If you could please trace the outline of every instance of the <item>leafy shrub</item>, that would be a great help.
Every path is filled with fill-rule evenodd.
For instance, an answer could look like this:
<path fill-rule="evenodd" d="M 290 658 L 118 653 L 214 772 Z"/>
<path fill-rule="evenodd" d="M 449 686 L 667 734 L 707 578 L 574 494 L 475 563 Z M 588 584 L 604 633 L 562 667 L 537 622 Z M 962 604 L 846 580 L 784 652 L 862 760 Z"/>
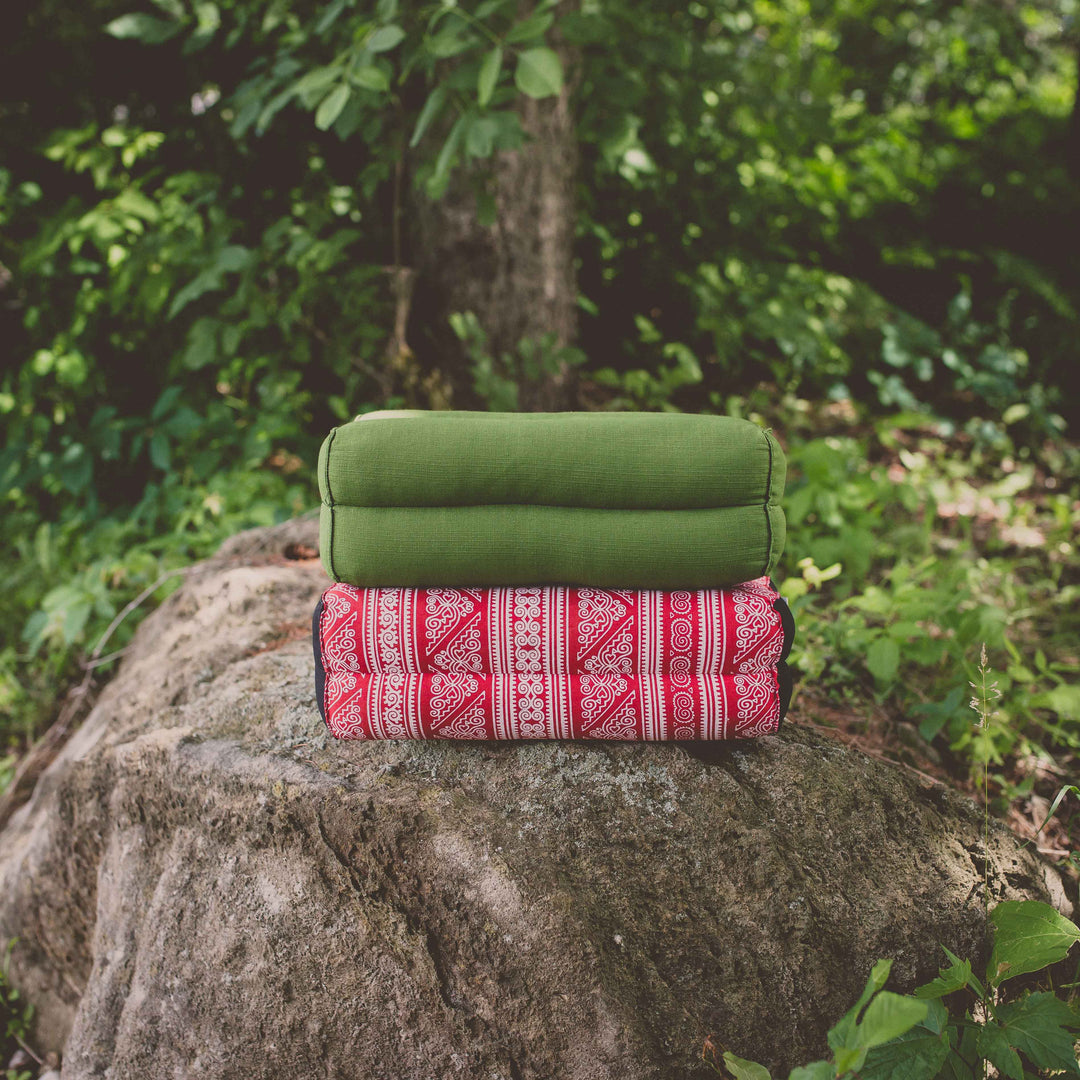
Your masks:
<path fill-rule="evenodd" d="M 1006 473 L 987 454 L 981 462 L 955 457 L 952 444 L 922 418 L 900 416 L 882 420 L 874 433 L 789 440 L 790 479 L 785 504 L 789 529 L 782 589 L 791 599 L 800 633 L 795 662 L 808 682 L 838 696 L 864 693 L 918 719 L 924 739 L 943 738 L 973 766 L 987 758 L 1001 766 L 1006 755 L 1030 752 L 1041 744 L 1072 753 L 1080 730 L 1080 703 L 1069 678 L 1076 627 L 1076 586 L 1067 583 L 1076 530 L 1066 509 L 1076 493 L 1036 484 L 1036 465 L 1016 460 Z M 967 719 L 968 682 L 976 677 L 975 658 L 982 644 L 1004 661 L 998 715 L 984 727 L 973 730 Z"/>

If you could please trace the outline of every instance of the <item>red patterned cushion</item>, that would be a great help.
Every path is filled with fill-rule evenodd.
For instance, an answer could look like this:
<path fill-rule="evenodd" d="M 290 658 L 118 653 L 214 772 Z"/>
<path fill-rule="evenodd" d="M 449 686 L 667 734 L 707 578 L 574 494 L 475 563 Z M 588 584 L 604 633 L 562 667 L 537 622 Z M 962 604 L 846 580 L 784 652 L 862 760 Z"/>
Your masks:
<path fill-rule="evenodd" d="M 757 736 L 777 730 L 791 692 L 784 663 L 794 630 L 788 610 L 770 582 L 765 578 L 726 590 L 674 591 L 547 587 L 453 589 L 361 588 L 339 584 L 327 590 L 315 612 L 314 628 L 318 704 L 333 735 L 344 738 L 547 738 L 716 739 Z"/>

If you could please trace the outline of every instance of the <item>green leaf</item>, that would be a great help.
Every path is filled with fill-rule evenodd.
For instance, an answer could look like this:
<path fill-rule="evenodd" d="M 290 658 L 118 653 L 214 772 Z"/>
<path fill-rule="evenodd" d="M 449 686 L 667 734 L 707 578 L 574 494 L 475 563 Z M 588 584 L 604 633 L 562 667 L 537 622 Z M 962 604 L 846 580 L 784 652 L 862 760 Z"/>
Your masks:
<path fill-rule="evenodd" d="M 838 1048 L 834 1053 L 836 1074 L 843 1076 L 849 1072 L 856 1072 L 862 1068 L 868 1053 L 867 1048 L 855 1047 Z"/>
<path fill-rule="evenodd" d="M 1075 721 L 1080 719 L 1080 686 L 1061 684 L 1046 692 L 1036 695 L 1031 702 L 1032 707 L 1048 708 L 1059 714 L 1061 718 Z"/>
<path fill-rule="evenodd" d="M 959 714 L 966 715 L 967 707 L 967 685 L 960 685 L 952 689 L 941 701 L 923 703 L 914 707 L 912 711 L 913 715 L 924 717 L 919 724 L 919 732 L 925 740 L 932 741 L 952 718 Z"/>
<path fill-rule="evenodd" d="M 351 72 L 349 77 L 351 82 L 360 87 L 378 92 L 385 92 L 389 90 L 390 86 L 389 78 L 383 70 L 373 66 L 365 66 Z"/>
<path fill-rule="evenodd" d="M 365 42 L 365 47 L 373 53 L 380 53 L 392 50 L 406 37 L 405 31 L 399 26 L 394 23 L 381 27 L 374 31 Z"/>
<path fill-rule="evenodd" d="M 341 66 L 336 64 L 317 67 L 307 72 L 291 86 L 291 92 L 302 95 L 316 94 L 325 90 L 340 79 L 342 72 Z"/>
<path fill-rule="evenodd" d="M 227 356 L 234 356 L 238 349 L 244 334 L 244 329 L 243 325 L 231 324 L 224 327 L 222 334 L 222 346 L 223 350 Z"/>
<path fill-rule="evenodd" d="M 118 39 L 136 39 L 148 44 L 157 44 L 168 40 L 181 31 L 182 24 L 142 13 L 133 13 L 121 16 L 108 23 L 105 27 L 105 32 Z"/>
<path fill-rule="evenodd" d="M 446 59 L 459 54 L 472 47 L 476 39 L 472 36 L 462 36 L 459 32 L 457 27 L 452 27 L 427 40 L 425 44 L 428 51 L 438 59 Z"/>
<path fill-rule="evenodd" d="M 428 179 L 426 187 L 430 198 L 441 198 L 445 191 L 449 178 L 449 174 L 460 142 L 464 133 L 467 115 L 461 115 L 452 127 L 444 144 L 438 156 L 433 174 Z"/>
<path fill-rule="evenodd" d="M 496 111 L 489 111 L 488 116 L 498 124 L 498 133 L 496 139 L 496 150 L 510 150 L 517 149 L 525 143 L 525 136 L 517 113 L 512 110 L 500 110 Z"/>
<path fill-rule="evenodd" d="M 410 148 L 415 148 L 432 122 L 438 115 L 445 104 L 447 93 L 444 87 L 439 86 L 429 95 L 421 110 L 409 144 Z"/>
<path fill-rule="evenodd" d="M 188 334 L 187 346 L 184 351 L 182 358 L 184 366 L 192 370 L 198 370 L 211 364 L 217 358 L 217 339 L 220 323 L 215 319 L 203 317 L 196 320 Z M 157 408 L 155 408 L 154 420 L 158 419 Z"/>
<path fill-rule="evenodd" d="M 177 440 L 184 439 L 205 427 L 205 418 L 187 406 L 180 406 L 161 426 L 161 430 L 171 438 Z"/>
<path fill-rule="evenodd" d="M 1080 799 L 1080 787 L 1073 785 L 1064 785 L 1059 790 L 1047 811 L 1043 822 L 1036 831 L 1036 837 L 1042 831 L 1054 815 L 1062 801 L 1070 794 Z"/>
<path fill-rule="evenodd" d="M 150 0 L 154 5 L 175 19 L 179 20 L 184 18 L 186 13 L 183 0 Z"/>
<path fill-rule="evenodd" d="M 772 1080 L 769 1070 L 760 1064 L 742 1059 L 729 1052 L 723 1052 L 723 1062 L 725 1066 L 735 1080 Z"/>
<path fill-rule="evenodd" d="M 257 120 L 260 114 L 261 97 L 249 96 L 241 106 L 237 109 L 235 117 L 230 125 L 230 132 L 234 138 L 241 138 Z"/>
<path fill-rule="evenodd" d="M 220 27 L 221 20 L 220 11 L 217 4 L 206 0 L 195 4 L 195 10 L 197 21 L 197 27 L 195 31 L 185 44 L 185 52 L 189 52 L 206 46 Z"/>
<path fill-rule="evenodd" d="M 949 1015 L 944 1005 L 938 1000 L 929 1000 L 927 1018 L 920 1026 L 935 1034 L 944 1033 L 949 1020 Z"/>
<path fill-rule="evenodd" d="M 788 1080 L 835 1080 L 836 1070 L 832 1063 L 827 1061 L 817 1061 L 805 1066 L 795 1068 L 789 1074 Z"/>
<path fill-rule="evenodd" d="M 869 1004 L 857 1029 L 858 1045 L 867 1048 L 879 1046 L 905 1033 L 926 1018 L 928 1010 L 926 1003 L 907 996 L 882 990 Z"/>
<path fill-rule="evenodd" d="M 170 307 L 167 318 L 172 319 L 185 307 L 205 293 L 218 290 L 223 287 L 224 275 L 229 272 L 239 272 L 248 268 L 253 260 L 253 254 L 250 249 L 239 245 L 226 245 L 217 255 L 212 265 L 203 270 L 176 295 Z"/>
<path fill-rule="evenodd" d="M 259 114 L 255 129 L 257 134 L 262 135 L 267 129 L 276 114 L 291 100 L 295 93 L 294 87 L 290 87 L 276 95 L 269 101 Z"/>
<path fill-rule="evenodd" d="M 1008 979 L 1040 970 L 1064 958 L 1074 942 L 1080 940 L 1080 929 L 1050 906 L 1041 901 L 1003 901 L 991 911 L 989 917 L 995 928 L 995 940 L 988 967 L 987 979 L 992 986 L 996 986 Z"/>
<path fill-rule="evenodd" d="M 491 100 L 502 65 L 503 51 L 501 47 L 496 46 L 486 54 L 481 64 L 478 76 L 477 86 L 478 102 L 481 107 L 486 107 Z"/>
<path fill-rule="evenodd" d="M 950 1048 L 947 1036 L 943 1030 L 934 1031 L 922 1025 L 916 1027 L 886 1044 L 871 1049 L 859 1073 L 861 1080 L 934 1080 L 947 1059 Z"/>
<path fill-rule="evenodd" d="M 515 72 L 515 84 L 521 92 L 535 99 L 540 99 L 558 94 L 562 89 L 563 75 L 561 62 L 554 51 L 544 46 L 523 51 L 519 56 Z"/>
<path fill-rule="evenodd" d="M 826 1034 L 829 1048 L 835 1051 L 842 1048 L 855 1045 L 854 1036 L 859 1013 L 873 995 L 885 985 L 891 970 L 892 959 L 878 960 L 873 967 L 867 982 L 857 1002 Z"/>
<path fill-rule="evenodd" d="M 136 188 L 125 188 L 112 202 L 113 207 L 127 214 L 132 214 L 151 222 L 161 220 L 161 207 Z"/>
<path fill-rule="evenodd" d="M 346 0 L 334 0 L 327 7 L 316 24 L 315 29 L 315 34 L 321 34 L 331 27 L 346 7 Z"/>
<path fill-rule="evenodd" d="M 68 644 L 72 644 L 81 638 L 92 610 L 92 602 L 84 596 L 80 596 L 68 605 L 59 609 L 62 616 L 61 631 L 63 641 Z"/>
<path fill-rule="evenodd" d="M 878 638 L 868 647 L 866 658 L 866 666 L 877 682 L 882 685 L 888 685 L 894 680 L 899 666 L 900 652 L 897 643 L 891 638 L 883 636 Z"/>
<path fill-rule="evenodd" d="M 1080 1069 L 1074 1048 L 1076 1037 L 1073 1031 L 1080 1028 L 1080 1016 L 1071 1008 L 1052 993 L 1039 992 L 1031 994 L 1019 1001 L 998 1007 L 997 1016 L 1009 1043 L 1042 1069 L 1059 1069 L 1080 1076 Z"/>
<path fill-rule="evenodd" d="M 965 1022 L 961 1028 L 950 1027 L 947 1032 L 950 1039 L 950 1050 L 937 1080 L 983 1080 L 983 1072 L 976 1047 L 978 1028 L 970 1022 Z M 973 1064 L 977 1065 L 978 1073 L 973 1070 Z"/>
<path fill-rule="evenodd" d="M 93 478 L 93 459 L 82 444 L 74 443 L 67 446 L 61 459 L 61 466 L 59 470 L 59 476 L 62 484 L 69 493 L 78 495 L 88 487 Z"/>
<path fill-rule="evenodd" d="M 522 43 L 542 36 L 554 21 L 554 14 L 550 12 L 536 12 L 527 18 L 515 24 L 506 34 L 506 42 L 512 44 Z"/>
<path fill-rule="evenodd" d="M 171 463 L 171 456 L 167 438 L 162 432 L 158 431 L 151 436 L 149 443 L 149 453 L 152 464 L 163 471 L 168 471 Z"/>
<path fill-rule="evenodd" d="M 495 140 L 499 130 L 499 125 L 491 116 L 470 115 L 465 138 L 465 147 L 468 154 L 473 157 L 481 158 L 490 156 L 493 152 Z"/>
<path fill-rule="evenodd" d="M 319 106 L 315 118 L 316 126 L 321 130 L 326 131 L 331 127 L 341 113 L 350 98 L 352 91 L 348 85 L 340 84 L 333 89 L 323 100 Z"/>
<path fill-rule="evenodd" d="M 949 967 L 940 969 L 938 977 L 916 989 L 914 993 L 915 997 L 921 999 L 936 999 L 964 988 L 968 985 L 972 977 L 971 965 L 969 961 L 960 960 L 945 950 L 947 955 L 955 961 Z"/>
<path fill-rule="evenodd" d="M 1010 1044 L 1006 1032 L 997 1024 L 989 1020 L 979 1031 L 977 1042 L 978 1053 L 997 1068 L 1000 1072 L 1014 1080 L 1023 1080 L 1023 1066 L 1018 1054 Z"/>

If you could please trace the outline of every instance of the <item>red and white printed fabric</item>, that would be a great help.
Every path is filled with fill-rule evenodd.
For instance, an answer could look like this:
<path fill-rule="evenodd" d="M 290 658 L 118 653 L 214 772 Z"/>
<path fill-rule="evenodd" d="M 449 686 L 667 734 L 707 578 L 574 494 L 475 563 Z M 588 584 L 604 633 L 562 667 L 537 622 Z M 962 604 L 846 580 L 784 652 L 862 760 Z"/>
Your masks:
<path fill-rule="evenodd" d="M 340 583 L 327 590 L 315 615 L 318 701 L 331 733 L 340 738 L 371 739 L 432 738 L 588 738 L 645 740 L 750 738 L 776 731 L 783 711 L 782 659 L 790 645 L 791 621 L 782 617 L 783 603 L 766 577 L 731 589 L 687 591 L 618 590 L 578 587 L 441 588 L 360 588 Z"/>

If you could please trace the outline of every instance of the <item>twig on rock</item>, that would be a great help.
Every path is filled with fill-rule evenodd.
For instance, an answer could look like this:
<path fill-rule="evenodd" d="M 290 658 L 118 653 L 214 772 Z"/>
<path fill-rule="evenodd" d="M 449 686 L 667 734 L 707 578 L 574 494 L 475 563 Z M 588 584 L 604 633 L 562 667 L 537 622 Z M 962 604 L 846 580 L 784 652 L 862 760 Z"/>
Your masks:
<path fill-rule="evenodd" d="M 21 1049 L 25 1053 L 36 1062 L 38 1066 L 44 1066 L 44 1059 L 37 1054 L 18 1034 L 12 1032 L 12 1036 Z"/>

